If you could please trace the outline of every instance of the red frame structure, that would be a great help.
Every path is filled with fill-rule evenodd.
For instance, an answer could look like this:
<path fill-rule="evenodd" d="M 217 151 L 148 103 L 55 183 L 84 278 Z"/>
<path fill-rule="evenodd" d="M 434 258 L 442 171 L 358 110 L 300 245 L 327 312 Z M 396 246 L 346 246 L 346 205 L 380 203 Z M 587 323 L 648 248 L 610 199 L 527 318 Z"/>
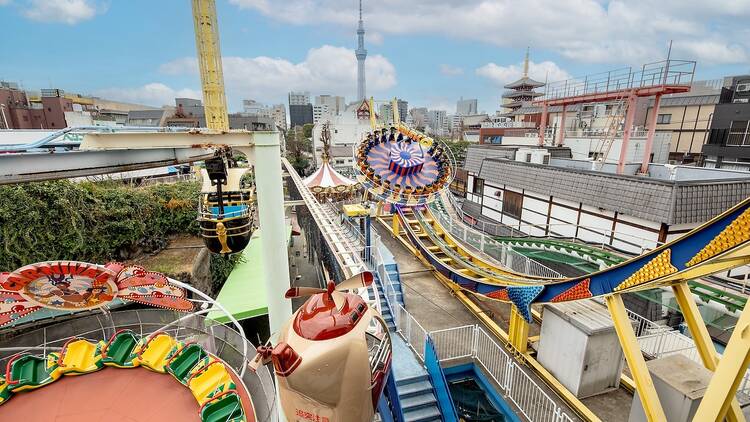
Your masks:
<path fill-rule="evenodd" d="M 622 140 L 622 145 L 617 167 L 618 175 L 623 173 L 625 156 L 633 125 L 636 99 L 640 97 L 655 97 L 654 109 L 648 124 L 647 139 L 641 169 L 642 174 L 647 171 L 653 144 L 653 139 L 660 101 L 662 95 L 689 92 L 693 83 L 696 61 L 668 60 L 645 64 L 641 68 L 635 70 L 631 67 L 548 84 L 545 88 L 545 95 L 531 103 L 542 107 L 542 114 L 539 130 L 539 146 L 543 145 L 547 123 L 549 106 L 562 106 L 561 128 L 557 144 L 562 146 L 565 134 L 564 125 L 567 105 L 613 101 L 617 99 L 625 99 L 628 103 Z"/>

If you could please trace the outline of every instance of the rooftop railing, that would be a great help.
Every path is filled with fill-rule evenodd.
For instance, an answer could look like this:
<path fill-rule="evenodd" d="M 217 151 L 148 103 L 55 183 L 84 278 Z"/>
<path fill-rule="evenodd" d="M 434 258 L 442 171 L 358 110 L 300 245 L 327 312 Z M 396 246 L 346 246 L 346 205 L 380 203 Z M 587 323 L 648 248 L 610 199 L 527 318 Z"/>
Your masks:
<path fill-rule="evenodd" d="M 691 85 L 694 76 L 696 61 L 675 60 L 672 59 L 645 64 L 640 68 L 628 67 L 566 80 L 550 83 L 545 86 L 544 95 L 536 100 L 551 100 L 561 98 L 604 93 L 629 89 L 641 88 L 664 85 Z"/>

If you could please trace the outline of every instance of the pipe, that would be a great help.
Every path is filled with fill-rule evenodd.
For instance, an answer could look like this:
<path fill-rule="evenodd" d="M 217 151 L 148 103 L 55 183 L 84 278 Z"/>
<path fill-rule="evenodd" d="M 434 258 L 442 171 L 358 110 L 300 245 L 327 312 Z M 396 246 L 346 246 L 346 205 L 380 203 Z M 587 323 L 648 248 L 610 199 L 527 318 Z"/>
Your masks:
<path fill-rule="evenodd" d="M 116 128 L 103 126 L 82 126 L 78 127 L 70 127 L 55 132 L 39 140 L 25 144 L 0 144 L 0 152 L 14 152 L 43 147 L 54 140 L 72 132 L 84 131 L 85 132 L 110 132 L 108 133 L 135 131 L 160 132 L 183 132 L 195 129 L 194 128 L 170 127 L 120 127 Z"/>

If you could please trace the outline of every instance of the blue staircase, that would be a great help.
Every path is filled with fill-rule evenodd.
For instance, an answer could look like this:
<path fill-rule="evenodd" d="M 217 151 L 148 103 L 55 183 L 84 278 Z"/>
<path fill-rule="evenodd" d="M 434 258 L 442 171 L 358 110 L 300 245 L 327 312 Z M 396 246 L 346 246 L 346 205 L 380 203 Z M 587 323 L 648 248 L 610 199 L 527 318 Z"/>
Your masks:
<path fill-rule="evenodd" d="M 405 422 L 424 422 L 443 421 L 429 375 L 426 370 L 417 359 L 413 352 L 398 335 L 393 335 L 393 369 L 399 401 Z"/>
<path fill-rule="evenodd" d="M 381 312 L 390 333 L 393 345 L 392 369 L 391 375 L 395 380 L 397 400 L 391 399 L 391 403 L 396 402 L 400 407 L 401 415 L 394 415 L 394 421 L 413 422 L 443 422 L 435 394 L 427 371 L 415 354 L 397 332 L 390 305 L 382 293 L 380 297 Z M 398 266 L 395 262 L 385 262 L 384 268 L 392 282 L 393 286 L 396 291 L 396 301 L 403 306 L 404 304 Z M 382 282 L 377 271 L 374 274 L 379 293 L 384 291 Z M 384 253 L 384 259 L 388 259 Z M 395 409 L 395 414 L 399 411 Z"/>

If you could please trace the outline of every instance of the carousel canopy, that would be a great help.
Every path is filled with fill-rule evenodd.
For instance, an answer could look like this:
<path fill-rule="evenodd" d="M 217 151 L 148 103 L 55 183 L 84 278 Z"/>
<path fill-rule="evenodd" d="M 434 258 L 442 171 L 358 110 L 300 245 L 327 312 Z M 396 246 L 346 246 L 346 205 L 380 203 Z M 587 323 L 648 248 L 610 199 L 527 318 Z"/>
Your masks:
<path fill-rule="evenodd" d="M 323 160 L 322 166 L 304 180 L 305 185 L 309 188 L 323 188 L 321 189 L 335 188 L 340 186 L 349 187 L 357 184 L 357 182 L 346 177 L 337 172 L 330 164 L 327 160 Z"/>

